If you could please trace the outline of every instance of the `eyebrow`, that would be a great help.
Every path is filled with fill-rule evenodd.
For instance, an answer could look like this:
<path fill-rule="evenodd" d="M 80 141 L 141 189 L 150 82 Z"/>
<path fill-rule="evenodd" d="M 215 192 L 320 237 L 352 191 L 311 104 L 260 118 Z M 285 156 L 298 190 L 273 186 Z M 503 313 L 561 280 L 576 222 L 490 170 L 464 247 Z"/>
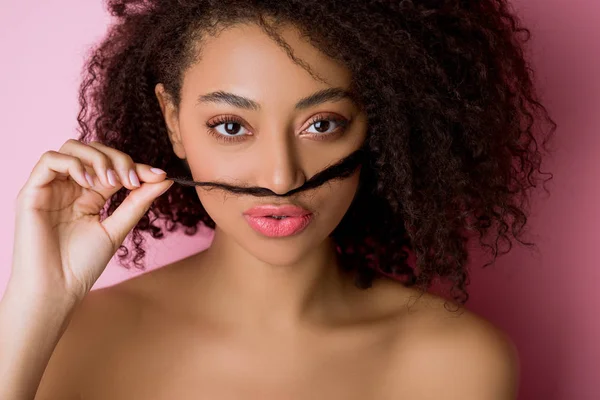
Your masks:
<path fill-rule="evenodd" d="M 358 103 L 354 93 L 338 87 L 333 87 L 318 91 L 310 95 L 299 100 L 295 105 L 295 109 L 302 110 L 330 101 L 339 101 L 343 99 L 349 99 L 357 105 Z M 259 103 L 251 99 L 233 93 L 222 91 L 216 91 L 201 95 L 198 98 L 197 104 L 206 103 L 221 103 L 230 105 L 239 108 L 258 111 L 262 108 Z"/>

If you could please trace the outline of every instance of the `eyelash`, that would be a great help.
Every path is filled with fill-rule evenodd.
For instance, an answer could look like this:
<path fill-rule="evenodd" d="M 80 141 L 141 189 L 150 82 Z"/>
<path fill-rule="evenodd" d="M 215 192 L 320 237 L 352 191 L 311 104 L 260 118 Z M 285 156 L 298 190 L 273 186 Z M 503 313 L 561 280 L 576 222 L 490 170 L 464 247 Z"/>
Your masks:
<path fill-rule="evenodd" d="M 215 120 L 206 123 L 209 133 L 214 136 L 217 140 L 229 143 L 238 142 L 248 135 L 234 136 L 226 136 L 218 132 L 214 128 L 225 123 L 235 123 L 240 125 L 245 128 L 243 120 L 235 116 L 226 116 L 218 116 Z M 313 134 L 314 140 L 326 140 L 344 133 L 350 121 L 344 118 L 332 116 L 325 116 L 322 114 L 314 116 L 310 121 L 309 127 L 318 122 L 327 121 L 332 121 L 338 125 L 333 132 L 322 134 Z"/>

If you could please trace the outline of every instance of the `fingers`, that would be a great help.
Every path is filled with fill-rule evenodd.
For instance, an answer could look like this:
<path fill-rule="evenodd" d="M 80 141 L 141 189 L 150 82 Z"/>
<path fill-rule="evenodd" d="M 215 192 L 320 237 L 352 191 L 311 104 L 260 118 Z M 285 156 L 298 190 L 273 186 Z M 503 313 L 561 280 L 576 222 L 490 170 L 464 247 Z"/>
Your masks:
<path fill-rule="evenodd" d="M 136 189 L 139 185 L 132 184 L 129 175 L 129 171 L 133 169 L 134 164 L 130 157 L 124 153 L 100 144 L 95 141 L 87 145 L 71 138 L 60 148 L 59 152 L 80 158 L 85 164 L 93 168 L 93 174 L 97 177 L 101 184 L 107 188 L 118 188 L 124 186 L 131 190 Z M 135 179 L 138 177 L 133 177 L 134 182 L 137 183 Z"/>
<path fill-rule="evenodd" d="M 63 145 L 59 151 L 48 151 L 42 155 L 32 171 L 29 178 L 18 196 L 24 196 L 31 188 L 39 188 L 49 184 L 56 179 L 64 179 L 69 177 L 82 187 L 93 190 L 98 193 L 106 200 L 122 187 L 126 187 L 132 191 L 114 212 L 102 222 L 107 232 L 115 244 L 120 244 L 131 230 L 148 210 L 155 199 L 166 191 L 174 182 L 165 180 L 166 176 L 165 172 L 146 164 L 134 163 L 130 156 L 120 151 L 96 142 L 85 144 L 76 140 L 70 139 Z"/>
<path fill-rule="evenodd" d="M 59 175 L 63 175 L 70 176 L 80 185 L 87 188 L 91 187 L 86 175 L 86 171 L 84 165 L 80 159 L 51 150 L 43 153 L 38 162 L 34 167 L 27 182 L 26 186 L 35 187 L 41 187 L 51 182 Z"/>
<path fill-rule="evenodd" d="M 152 183 L 144 182 L 139 189 L 131 192 L 111 215 L 101 222 L 107 233 L 116 247 L 123 242 L 128 233 L 131 231 L 151 206 L 152 202 L 169 188 L 174 183 L 171 181 L 164 181 L 157 183 Z M 114 251 L 118 250 L 115 247 Z"/>
<path fill-rule="evenodd" d="M 162 181 L 166 176 L 165 172 L 157 168 L 144 164 L 134 162 L 129 155 L 98 142 L 91 142 L 89 145 L 108 155 L 111 159 L 113 165 L 118 174 L 118 179 L 123 185 L 132 190 L 140 187 L 141 182 L 150 182 L 154 183 Z"/>
<path fill-rule="evenodd" d="M 166 174 L 161 170 L 145 164 L 136 164 L 127 154 L 98 142 L 92 142 L 88 145 L 73 139 L 68 139 L 58 151 L 48 151 L 40 159 L 34 168 L 26 185 L 38 187 L 48 184 L 59 175 L 71 176 L 80 185 L 87 188 L 92 188 L 105 198 L 109 197 L 124 186 L 132 191 L 139 188 L 143 182 L 157 183 L 165 180 Z"/>
<path fill-rule="evenodd" d="M 142 182 L 147 182 L 156 183 L 162 181 L 166 176 L 166 172 L 148 165 L 135 163 L 129 155 L 118 150 L 110 147 L 98 142 L 92 142 L 87 145 L 75 140 L 69 140 L 61 149 L 62 152 L 79 156 L 86 162 L 92 165 L 96 174 L 102 183 L 106 186 L 119 188 L 124 186 L 132 191 L 140 187 Z"/>

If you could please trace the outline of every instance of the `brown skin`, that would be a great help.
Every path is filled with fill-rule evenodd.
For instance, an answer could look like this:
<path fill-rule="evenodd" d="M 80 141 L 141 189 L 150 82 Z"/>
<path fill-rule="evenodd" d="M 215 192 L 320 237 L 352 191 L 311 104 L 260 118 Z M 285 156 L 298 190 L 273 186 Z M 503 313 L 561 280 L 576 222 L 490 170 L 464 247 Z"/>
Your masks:
<path fill-rule="evenodd" d="M 197 189 L 200 200 L 217 225 L 213 245 L 207 250 L 122 283 L 90 293 L 79 306 L 50 360 L 36 399 L 127 399 L 131 398 L 174 399 L 326 399 L 516 399 L 518 361 L 515 346 L 496 326 L 466 310 L 456 313 L 444 309 L 444 300 L 429 293 L 418 298 L 418 291 L 389 280 L 377 280 L 371 289 L 359 290 L 337 267 L 328 235 L 343 217 L 356 191 L 359 174 L 286 199 L 253 198 Z M 317 172 L 355 150 L 366 137 L 366 116 L 349 100 L 325 103 L 299 112 L 292 107 L 300 99 L 326 87 L 349 87 L 351 77 L 343 66 L 329 60 L 289 29 L 283 35 L 296 54 L 328 83 L 318 82 L 292 60 L 257 27 L 250 25 L 237 25 L 203 42 L 202 58 L 185 73 L 180 109 L 175 109 L 159 84 L 156 89 L 175 153 L 188 161 L 195 180 L 241 181 L 283 193 L 295 188 Z M 287 239 L 263 238 L 248 226 L 241 213 L 254 205 L 292 203 L 310 209 L 316 216 L 305 232 Z M 206 131 L 205 123 L 220 115 L 234 115 L 246 121 L 242 129 L 250 135 L 235 143 L 221 143 Z M 219 89 L 255 99 L 262 110 L 244 110 L 222 104 L 195 104 L 198 96 Z M 318 114 L 337 114 L 353 121 L 343 134 L 319 141 L 309 119 Z"/>

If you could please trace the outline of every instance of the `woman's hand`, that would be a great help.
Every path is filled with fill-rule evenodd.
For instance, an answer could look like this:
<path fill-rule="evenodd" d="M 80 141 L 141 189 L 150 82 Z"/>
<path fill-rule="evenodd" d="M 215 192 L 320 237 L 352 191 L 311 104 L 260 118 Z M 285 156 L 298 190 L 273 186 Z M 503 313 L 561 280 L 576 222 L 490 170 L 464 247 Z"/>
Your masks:
<path fill-rule="evenodd" d="M 171 186 L 173 182 L 165 180 L 165 173 L 144 164 L 136 164 L 127 154 L 96 142 L 87 145 L 71 138 L 57 151 L 49 151 L 43 154 L 17 197 L 16 219 L 11 282 L 27 292 L 73 296 L 80 300 L 88 293 L 128 234 L 149 208 L 153 201 Z M 111 216 L 101 222 L 99 214 L 108 198 L 124 186 L 132 191 Z"/>

